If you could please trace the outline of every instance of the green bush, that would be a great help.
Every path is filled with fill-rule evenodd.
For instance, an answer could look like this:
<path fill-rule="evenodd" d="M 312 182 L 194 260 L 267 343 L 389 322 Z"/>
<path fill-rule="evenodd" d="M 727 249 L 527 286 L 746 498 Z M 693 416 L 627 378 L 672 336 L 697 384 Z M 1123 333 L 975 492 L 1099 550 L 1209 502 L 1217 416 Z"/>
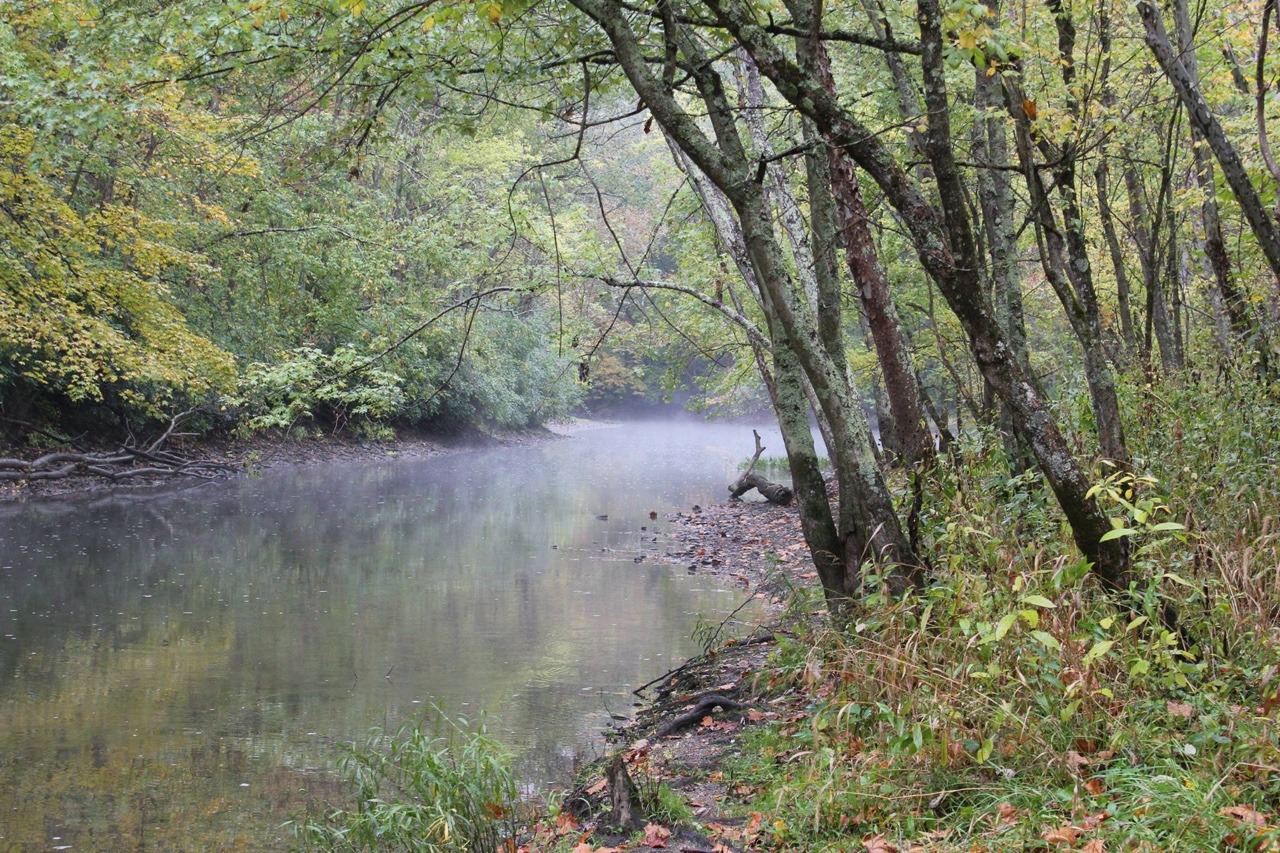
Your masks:
<path fill-rule="evenodd" d="M 314 421 L 327 425 L 335 432 L 351 427 L 361 434 L 378 435 L 378 422 L 389 420 L 398 414 L 403 402 L 400 377 L 376 366 L 368 366 L 369 356 L 350 347 L 340 347 L 331 354 L 312 347 L 298 347 L 274 364 L 256 363 L 249 366 L 241 380 L 237 397 L 231 401 L 240 408 L 244 417 L 242 427 L 249 432 L 271 429 L 290 430 L 303 423 Z"/>

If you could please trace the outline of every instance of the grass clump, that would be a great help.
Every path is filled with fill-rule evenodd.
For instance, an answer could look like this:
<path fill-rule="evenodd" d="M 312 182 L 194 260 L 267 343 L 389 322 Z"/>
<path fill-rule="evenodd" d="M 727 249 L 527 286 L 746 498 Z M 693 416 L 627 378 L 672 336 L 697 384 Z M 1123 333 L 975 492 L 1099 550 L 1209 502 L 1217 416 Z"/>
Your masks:
<path fill-rule="evenodd" d="M 407 725 L 391 735 L 375 728 L 363 745 L 349 744 L 339 762 L 340 771 L 354 790 L 354 808 L 334 810 L 321 817 L 290 822 L 296 838 L 308 849 L 327 851 L 393 850 L 420 853 L 490 853 L 502 849 L 515 832 L 515 813 L 520 796 L 507 751 L 483 731 L 470 731 L 465 720 L 450 720 L 437 711 L 429 729 L 421 722 Z"/>

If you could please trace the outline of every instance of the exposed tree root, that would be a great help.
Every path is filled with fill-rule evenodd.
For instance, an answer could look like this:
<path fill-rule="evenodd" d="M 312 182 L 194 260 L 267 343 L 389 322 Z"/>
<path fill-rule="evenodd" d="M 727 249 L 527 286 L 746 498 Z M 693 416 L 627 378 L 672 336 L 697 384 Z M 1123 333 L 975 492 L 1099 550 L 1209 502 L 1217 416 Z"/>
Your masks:
<path fill-rule="evenodd" d="M 100 477 L 114 482 L 141 477 L 192 477 L 210 479 L 230 474 L 243 469 L 240 465 L 206 459 L 187 457 L 164 448 L 179 423 L 197 410 L 191 409 L 174 416 L 165 430 L 159 437 L 144 445 L 130 441 L 113 451 L 93 452 L 80 450 L 51 452 L 31 460 L 0 457 L 0 482 L 44 481 L 65 479 L 74 476 Z"/>

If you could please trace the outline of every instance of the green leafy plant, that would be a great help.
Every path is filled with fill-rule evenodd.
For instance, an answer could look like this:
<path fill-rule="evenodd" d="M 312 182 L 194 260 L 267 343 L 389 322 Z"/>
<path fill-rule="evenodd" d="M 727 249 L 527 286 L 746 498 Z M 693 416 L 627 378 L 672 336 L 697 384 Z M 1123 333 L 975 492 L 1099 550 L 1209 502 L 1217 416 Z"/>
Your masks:
<path fill-rule="evenodd" d="M 350 347 L 341 347 L 332 353 L 325 353 L 313 347 L 299 347 L 274 364 L 256 363 L 249 367 L 241 381 L 238 396 L 232 400 L 245 413 L 244 429 L 249 432 L 271 429 L 290 430 L 301 423 L 313 421 L 329 424 L 335 433 L 352 426 L 359 433 L 378 437 L 378 423 L 395 416 L 403 402 L 400 376 L 368 364 L 367 356 Z"/>

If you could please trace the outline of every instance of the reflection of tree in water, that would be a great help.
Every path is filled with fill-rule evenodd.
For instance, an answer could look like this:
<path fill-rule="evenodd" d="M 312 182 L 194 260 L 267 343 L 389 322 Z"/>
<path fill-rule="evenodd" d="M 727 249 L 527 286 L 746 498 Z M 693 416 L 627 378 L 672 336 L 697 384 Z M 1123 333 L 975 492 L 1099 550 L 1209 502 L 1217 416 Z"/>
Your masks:
<path fill-rule="evenodd" d="M 626 691 L 660 673 L 682 652 L 694 651 L 690 635 L 695 613 L 729 610 L 740 598 L 695 590 L 701 582 L 652 563 L 634 564 L 651 509 L 665 513 L 716 497 L 733 469 L 728 456 L 708 477 L 706 448 L 695 443 L 682 455 L 619 432 L 605 441 L 576 441 L 427 461 L 315 467 L 164 495 L 140 507 L 134 501 L 101 502 L 72 517 L 31 511 L 0 513 L 0 539 L 25 543 L 0 575 L 1 625 L 15 638 L 0 644 L 0 782 L 21 797 L 32 843 L 45 843 L 40 813 L 112 838 L 147 831 L 157 847 L 171 830 L 173 808 L 213 811 L 192 830 L 223 840 L 251 830 L 272 839 L 283 814 L 272 802 L 246 801 L 239 785 L 292 777 L 301 789 L 331 760 L 333 741 L 360 738 L 371 725 L 398 726 L 435 701 L 451 713 L 473 716 L 487 709 L 492 730 L 516 749 L 525 778 L 549 778 L 593 753 L 593 736 L 607 721 L 606 709 L 626 713 Z"/>

